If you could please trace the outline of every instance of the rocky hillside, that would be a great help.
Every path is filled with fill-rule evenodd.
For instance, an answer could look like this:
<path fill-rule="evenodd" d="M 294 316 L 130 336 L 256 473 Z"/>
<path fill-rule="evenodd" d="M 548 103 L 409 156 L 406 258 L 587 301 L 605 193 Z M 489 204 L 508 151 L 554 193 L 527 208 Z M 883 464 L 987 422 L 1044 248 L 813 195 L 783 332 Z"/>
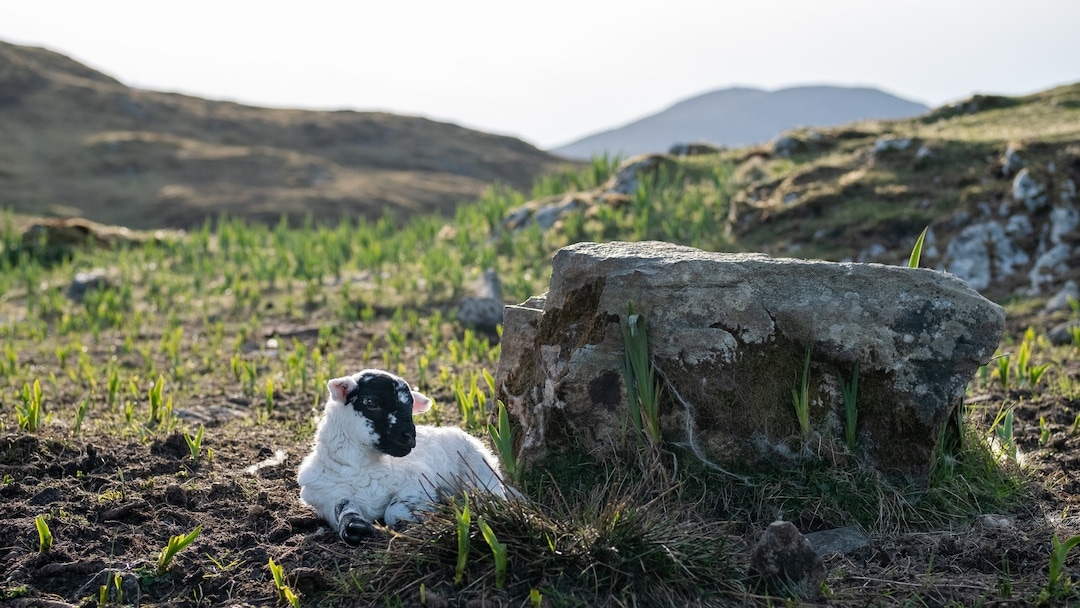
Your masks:
<path fill-rule="evenodd" d="M 553 231 L 571 226 L 593 238 L 589 222 L 571 221 L 571 214 L 582 213 L 585 218 L 611 218 L 627 213 L 648 214 L 635 238 L 688 242 L 713 250 L 760 251 L 779 256 L 904 264 L 922 229 L 929 227 L 921 264 L 954 273 L 984 293 L 1000 298 L 1030 295 L 1051 295 L 1080 278 L 1080 212 L 1076 190 L 1080 179 L 1080 83 L 1020 98 L 980 96 L 906 120 L 865 122 L 841 127 L 791 130 L 769 144 L 690 156 L 652 155 L 630 158 L 607 185 L 592 191 L 533 201 L 507 216 L 507 226 L 527 225 L 530 218 Z M 655 190 L 645 198 L 638 194 L 641 171 Z"/>
<path fill-rule="evenodd" d="M 0 43 L 0 207 L 23 213 L 79 217 L 138 228 L 191 226 L 223 213 L 274 222 L 284 214 L 294 218 L 336 219 L 344 215 L 378 217 L 386 213 L 449 212 L 461 201 L 473 200 L 494 181 L 525 189 L 538 176 L 566 163 L 519 140 L 472 131 L 454 125 L 383 113 L 327 112 L 269 109 L 134 89 L 61 55 L 43 49 Z"/>
<path fill-rule="evenodd" d="M 921 114 L 928 110 L 926 106 L 891 95 L 876 89 L 827 86 L 805 86 L 788 88 L 770 92 L 751 88 L 731 88 L 714 91 L 682 101 L 660 112 L 621 127 L 592 135 L 552 150 L 557 154 L 572 158 L 586 158 L 605 153 L 626 155 L 665 151 L 677 143 L 701 142 L 730 147 L 760 144 L 770 140 L 782 131 L 797 127 L 834 126 L 867 119 L 892 119 L 909 117 Z"/>

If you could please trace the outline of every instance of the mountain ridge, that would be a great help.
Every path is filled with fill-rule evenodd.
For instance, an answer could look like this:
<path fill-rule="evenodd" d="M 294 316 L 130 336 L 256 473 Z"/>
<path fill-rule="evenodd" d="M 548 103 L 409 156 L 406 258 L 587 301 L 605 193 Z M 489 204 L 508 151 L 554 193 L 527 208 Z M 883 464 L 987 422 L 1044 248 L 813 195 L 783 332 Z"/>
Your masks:
<path fill-rule="evenodd" d="M 749 87 L 733 87 L 706 92 L 677 102 L 660 111 L 615 128 L 602 131 L 551 149 L 553 153 L 570 158 L 587 158 L 601 154 L 628 156 L 648 152 L 661 152 L 678 143 L 703 142 L 726 147 L 736 147 L 763 143 L 782 132 L 796 127 L 833 126 L 864 120 L 908 118 L 928 111 L 929 107 L 870 87 L 845 87 L 829 85 L 806 85 L 783 88 L 771 91 Z"/>

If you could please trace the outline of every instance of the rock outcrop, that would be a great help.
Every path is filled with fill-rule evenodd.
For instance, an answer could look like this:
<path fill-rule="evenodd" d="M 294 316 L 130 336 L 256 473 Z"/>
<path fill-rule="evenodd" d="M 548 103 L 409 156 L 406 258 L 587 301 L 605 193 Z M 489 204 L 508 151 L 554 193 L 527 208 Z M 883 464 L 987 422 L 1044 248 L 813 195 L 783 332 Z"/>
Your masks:
<path fill-rule="evenodd" d="M 725 466 L 763 466 L 825 453 L 832 459 L 858 457 L 870 465 L 915 480 L 926 480 L 936 447 L 976 368 L 988 361 L 997 346 L 1004 323 L 1004 311 L 957 278 L 933 270 L 880 265 L 777 259 L 757 254 L 718 254 L 660 242 L 574 244 L 555 253 L 549 293 L 505 309 L 501 360 L 497 374 L 499 393 L 519 427 L 519 459 L 528 466 L 561 449 L 580 449 L 601 457 L 619 443 L 626 409 L 621 322 L 629 303 L 647 319 L 652 363 L 662 376 L 661 425 L 666 442 L 687 444 L 706 459 Z M 854 455 L 846 450 L 841 382 L 852 377 L 859 363 L 857 443 Z M 809 390 L 811 433 L 801 433 L 791 400 L 810 349 Z"/>

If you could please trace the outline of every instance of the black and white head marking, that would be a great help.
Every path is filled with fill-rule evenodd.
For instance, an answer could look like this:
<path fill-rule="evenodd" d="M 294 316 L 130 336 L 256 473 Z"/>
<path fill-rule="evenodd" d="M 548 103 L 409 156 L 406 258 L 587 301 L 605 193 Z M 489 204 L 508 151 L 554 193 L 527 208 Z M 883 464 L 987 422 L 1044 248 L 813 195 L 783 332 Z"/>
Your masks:
<path fill-rule="evenodd" d="M 391 456 L 399 457 L 407 455 L 415 445 L 415 427 L 411 415 L 427 410 L 432 403 L 425 395 L 411 390 L 410 386 L 398 376 L 379 370 L 364 370 L 350 377 L 332 380 L 330 384 L 331 396 L 364 417 L 369 423 L 376 449 Z"/>

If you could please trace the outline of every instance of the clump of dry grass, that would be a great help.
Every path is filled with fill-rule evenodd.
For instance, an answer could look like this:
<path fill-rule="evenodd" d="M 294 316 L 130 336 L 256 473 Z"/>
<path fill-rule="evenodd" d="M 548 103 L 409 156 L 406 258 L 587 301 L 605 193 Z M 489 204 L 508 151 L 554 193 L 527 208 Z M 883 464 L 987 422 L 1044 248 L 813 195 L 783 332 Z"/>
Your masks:
<path fill-rule="evenodd" d="M 481 496 L 469 498 L 474 521 L 482 518 L 508 553 L 505 591 L 496 590 L 496 564 L 477 525 L 470 530 L 473 549 L 462 585 L 451 584 L 459 552 L 457 519 L 453 505 L 441 505 L 425 521 L 394 534 L 386 548 L 375 555 L 379 567 L 366 579 L 362 594 L 376 602 L 396 595 L 403 600 L 427 601 L 432 594 L 457 604 L 477 599 L 498 604 L 521 605 L 536 591 L 558 604 L 601 606 L 643 605 L 656 606 L 697 605 L 706 599 L 742 595 L 743 570 L 731 533 L 720 522 L 703 518 L 681 498 L 681 483 L 672 483 L 661 466 L 644 475 L 609 472 L 607 482 L 589 490 L 566 493 L 550 484 L 540 500 L 503 501 Z"/>

